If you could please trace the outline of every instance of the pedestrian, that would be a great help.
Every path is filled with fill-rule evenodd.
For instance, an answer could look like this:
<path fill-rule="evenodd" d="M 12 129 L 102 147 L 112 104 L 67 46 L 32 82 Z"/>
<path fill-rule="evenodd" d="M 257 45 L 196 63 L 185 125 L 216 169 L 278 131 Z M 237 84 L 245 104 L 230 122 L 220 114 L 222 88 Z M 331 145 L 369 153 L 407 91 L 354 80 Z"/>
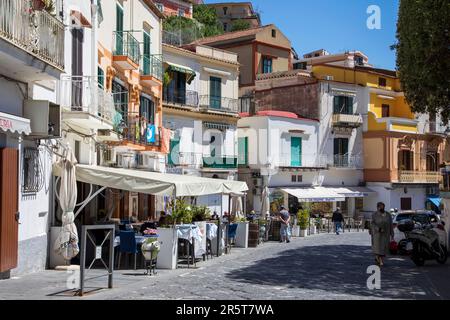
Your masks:
<path fill-rule="evenodd" d="M 340 207 L 337 207 L 332 216 L 332 222 L 334 223 L 336 235 L 339 235 L 342 228 L 342 224 L 344 220 L 344 218 L 341 212 L 341 211 Z"/>
<path fill-rule="evenodd" d="M 289 231 L 290 224 L 289 226 L 290 220 L 290 215 L 288 211 L 286 210 L 284 206 L 281 206 L 279 214 L 280 222 L 281 220 L 280 237 L 280 242 L 282 242 L 286 241 L 286 243 L 290 243 L 290 229 Z"/>
<path fill-rule="evenodd" d="M 212 216 L 211 217 L 212 220 L 219 220 L 219 217 L 216 211 L 214 211 Z"/>
<path fill-rule="evenodd" d="M 383 260 L 387 254 L 389 249 L 390 240 L 394 238 L 394 232 L 392 222 L 392 217 L 389 213 L 385 211 L 385 204 L 380 201 L 377 205 L 377 211 L 373 213 L 370 227 L 369 231 L 371 236 L 373 253 L 375 254 L 375 259 L 376 263 L 380 266 L 385 265 Z"/>

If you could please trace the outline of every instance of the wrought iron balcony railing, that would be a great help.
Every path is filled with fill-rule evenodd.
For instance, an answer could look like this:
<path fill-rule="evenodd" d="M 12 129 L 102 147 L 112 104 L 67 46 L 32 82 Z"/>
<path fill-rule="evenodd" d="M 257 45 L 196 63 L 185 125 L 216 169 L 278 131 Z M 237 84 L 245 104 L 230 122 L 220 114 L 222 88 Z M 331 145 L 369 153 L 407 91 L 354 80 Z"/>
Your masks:
<path fill-rule="evenodd" d="M 134 37 L 131 31 L 113 31 L 113 44 L 114 46 L 113 51 L 113 55 L 118 56 L 126 56 L 134 62 L 134 63 L 139 64 L 140 56 L 140 48 L 138 40 Z"/>
<path fill-rule="evenodd" d="M 155 55 L 148 55 L 144 54 L 142 56 L 141 71 L 141 75 L 147 76 L 151 76 L 159 80 L 162 80 L 163 76 L 163 71 L 162 56 L 161 54 Z"/>
<path fill-rule="evenodd" d="M 119 133 L 122 135 L 123 139 L 129 142 L 145 146 L 160 146 L 160 134 L 161 128 L 155 126 L 151 124 L 149 119 L 143 117 L 138 113 L 129 112 L 129 113 L 122 114 L 122 118 L 118 128 Z"/>
<path fill-rule="evenodd" d="M 237 169 L 238 165 L 237 166 L 238 159 L 237 157 L 229 156 L 223 156 L 205 157 L 204 155 L 203 160 L 203 167 L 205 168 L 222 169 Z"/>
<path fill-rule="evenodd" d="M 343 155 L 338 155 L 330 156 L 328 166 L 336 168 L 344 168 L 357 169 L 362 168 L 362 157 L 360 156 L 351 156 L 347 154 Z"/>
<path fill-rule="evenodd" d="M 64 70 L 64 27 L 63 23 L 45 11 L 32 10 L 29 0 L 2 0 L 0 3 L 0 37 L 10 42 L 18 47 L 61 70 Z"/>
<path fill-rule="evenodd" d="M 113 122 L 114 115 L 116 114 L 114 100 L 112 94 L 99 87 L 98 82 L 96 77 L 84 76 L 62 76 L 60 83 L 60 104 L 64 111 L 79 112 L 83 112 L 101 118 L 106 121 Z"/>
<path fill-rule="evenodd" d="M 194 91 L 186 90 L 185 94 L 176 93 L 172 91 L 165 89 L 167 90 L 164 90 L 163 98 L 163 102 L 167 104 L 178 105 L 192 107 L 198 107 L 199 103 L 199 99 L 198 92 Z"/>
<path fill-rule="evenodd" d="M 237 99 L 220 97 L 208 95 L 201 95 L 199 98 L 199 105 L 201 109 L 212 110 L 223 111 L 221 112 L 238 113 L 239 111 L 239 100 Z"/>
<path fill-rule="evenodd" d="M 363 123 L 363 119 L 361 115 L 359 114 L 333 114 L 332 121 L 333 125 L 336 126 L 344 126 L 356 128 L 356 127 L 360 127 Z"/>

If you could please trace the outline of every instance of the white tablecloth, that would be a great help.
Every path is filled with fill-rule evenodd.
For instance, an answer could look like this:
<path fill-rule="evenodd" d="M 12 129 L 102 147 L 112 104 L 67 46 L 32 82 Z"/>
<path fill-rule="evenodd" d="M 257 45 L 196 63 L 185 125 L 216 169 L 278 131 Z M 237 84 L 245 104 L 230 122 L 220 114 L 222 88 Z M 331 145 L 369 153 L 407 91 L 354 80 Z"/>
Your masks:
<path fill-rule="evenodd" d="M 142 244 L 145 240 L 149 238 L 149 237 L 137 235 L 136 238 L 136 243 L 138 244 Z M 120 244 L 120 236 L 116 236 L 114 240 L 114 247 L 119 246 Z"/>
<path fill-rule="evenodd" d="M 177 225 L 176 228 L 177 228 L 177 232 L 178 238 L 185 239 L 192 243 L 192 237 L 196 240 L 201 241 L 202 235 L 200 229 L 195 225 Z"/>
<path fill-rule="evenodd" d="M 217 237 L 217 233 L 218 229 L 217 225 L 213 223 L 207 223 L 206 226 L 206 235 L 207 239 L 211 240 L 216 237 Z"/>

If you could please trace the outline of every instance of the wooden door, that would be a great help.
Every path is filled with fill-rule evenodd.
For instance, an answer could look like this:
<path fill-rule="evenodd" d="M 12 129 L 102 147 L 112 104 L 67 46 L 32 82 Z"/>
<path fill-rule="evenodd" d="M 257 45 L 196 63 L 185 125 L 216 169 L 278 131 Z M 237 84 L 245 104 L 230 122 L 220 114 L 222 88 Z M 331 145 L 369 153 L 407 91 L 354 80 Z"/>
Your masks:
<path fill-rule="evenodd" d="M 5 148 L 0 150 L 0 182 L 0 272 L 4 272 L 17 267 L 18 251 L 18 222 L 16 219 L 16 215 L 18 211 L 18 149 Z"/>

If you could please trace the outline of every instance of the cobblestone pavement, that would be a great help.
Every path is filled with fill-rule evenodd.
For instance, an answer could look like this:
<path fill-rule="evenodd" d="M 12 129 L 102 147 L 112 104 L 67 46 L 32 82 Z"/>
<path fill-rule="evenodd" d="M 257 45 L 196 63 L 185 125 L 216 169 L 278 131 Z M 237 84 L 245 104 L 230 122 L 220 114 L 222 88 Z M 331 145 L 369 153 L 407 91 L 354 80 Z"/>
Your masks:
<path fill-rule="evenodd" d="M 134 271 L 116 271 L 114 275 L 114 290 L 103 289 L 82 297 L 69 297 L 65 292 L 69 275 L 65 272 L 51 270 L 13 279 L 0 281 L 0 299 L 197 299 L 342 299 L 450 299 L 450 262 L 446 267 L 430 261 L 424 268 L 417 268 L 408 258 L 398 257 L 389 258 L 381 274 L 381 289 L 372 291 L 367 288 L 367 267 L 372 264 L 373 259 L 370 249 L 370 238 L 366 232 L 351 232 L 337 236 L 333 234 L 321 234 L 302 239 L 294 239 L 290 244 L 266 243 L 255 249 L 233 249 L 231 254 L 203 262 L 198 263 L 196 269 L 160 270 L 157 276 L 144 276 L 142 270 Z M 106 279 L 96 279 L 86 285 L 91 288 L 106 286 Z"/>

